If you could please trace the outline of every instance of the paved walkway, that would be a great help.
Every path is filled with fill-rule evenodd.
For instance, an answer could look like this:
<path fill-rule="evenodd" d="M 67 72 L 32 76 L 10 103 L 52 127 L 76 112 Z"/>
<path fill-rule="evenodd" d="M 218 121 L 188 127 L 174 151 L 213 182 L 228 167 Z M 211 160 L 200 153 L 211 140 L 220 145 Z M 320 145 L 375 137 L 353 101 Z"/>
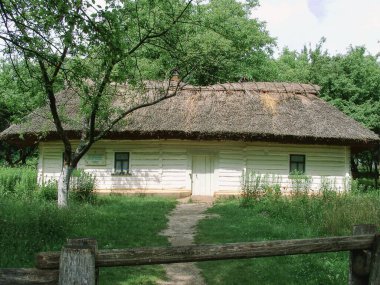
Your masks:
<path fill-rule="evenodd" d="M 204 213 L 211 204 L 209 203 L 179 203 L 175 209 L 169 214 L 168 228 L 161 233 L 162 235 L 167 236 L 172 246 L 185 246 L 194 244 L 194 235 L 196 232 L 195 228 L 199 220 L 200 220 L 208 216 Z M 178 263 L 176 264 L 170 264 L 164 265 L 169 281 L 161 281 L 157 284 L 164 285 L 206 285 L 201 275 L 199 270 L 194 263 Z"/>

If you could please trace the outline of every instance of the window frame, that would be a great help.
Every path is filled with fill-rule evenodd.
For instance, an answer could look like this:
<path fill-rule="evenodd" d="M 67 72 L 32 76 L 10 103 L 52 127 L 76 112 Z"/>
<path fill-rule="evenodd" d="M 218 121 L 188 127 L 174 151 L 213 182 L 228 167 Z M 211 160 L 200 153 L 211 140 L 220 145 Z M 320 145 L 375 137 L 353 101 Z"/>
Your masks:
<path fill-rule="evenodd" d="M 289 173 L 292 174 L 292 172 L 296 170 L 299 171 L 299 165 L 302 165 L 303 171 L 302 169 L 301 174 L 305 174 L 306 172 L 306 155 L 304 154 L 289 154 Z M 303 157 L 303 162 L 293 161 L 292 162 L 292 157 L 296 157 L 294 156 Z M 297 168 L 292 170 L 292 164 L 295 163 Z"/>
<path fill-rule="evenodd" d="M 118 151 L 114 152 L 114 168 L 113 175 L 130 175 L 130 161 L 131 153 L 128 151 Z M 117 155 L 120 154 L 128 154 L 128 159 L 117 159 Z M 116 166 L 118 161 L 120 161 L 122 162 L 121 166 L 121 170 L 119 171 Z M 124 164 L 126 160 L 127 162 L 127 169 L 124 168 Z"/>

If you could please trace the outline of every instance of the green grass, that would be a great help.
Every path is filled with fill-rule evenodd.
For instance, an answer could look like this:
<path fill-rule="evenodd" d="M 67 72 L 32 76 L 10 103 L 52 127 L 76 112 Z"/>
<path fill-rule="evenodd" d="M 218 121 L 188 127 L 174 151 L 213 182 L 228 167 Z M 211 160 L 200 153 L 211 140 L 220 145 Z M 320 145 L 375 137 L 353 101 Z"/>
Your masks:
<path fill-rule="evenodd" d="M 312 197 L 302 196 L 291 199 L 282 197 L 278 198 L 265 198 L 253 203 L 250 207 L 239 207 L 239 200 L 220 201 L 209 209 L 209 213 L 218 214 L 218 217 L 202 220 L 198 226 L 198 234 L 195 241 L 202 244 L 240 242 L 304 238 L 340 235 L 350 235 L 353 224 L 368 223 L 380 224 L 380 199 L 378 194 L 356 195 L 351 195 L 338 196 L 331 193 L 320 197 Z M 198 263 L 208 284 L 301 284 L 347 284 L 348 262 L 348 253 L 337 253 L 303 255 L 280 257 Z"/>
<path fill-rule="evenodd" d="M 32 168 L 0 168 L 0 268 L 9 267 L 33 267 L 35 254 L 41 251 L 60 250 L 66 239 L 72 237 L 95 237 L 98 241 L 100 249 L 168 245 L 167 239 L 157 234 L 166 227 L 166 215 L 175 205 L 175 201 L 160 198 L 111 196 L 95 198 L 91 204 L 72 201 L 68 209 L 58 209 L 56 205 L 56 184 L 50 184 L 40 188 L 36 187 L 36 170 Z M 275 196 L 264 198 L 257 202 L 247 201 L 250 207 L 239 207 L 240 200 L 220 201 L 208 211 L 221 216 L 200 221 L 197 243 L 219 243 L 304 238 L 324 236 L 349 235 L 354 224 L 367 223 L 380 224 L 380 200 L 378 192 L 338 196 L 331 192 L 326 192 L 324 196 L 310 198 L 302 195 L 292 199 Z M 199 263 L 208 284 L 347 284 L 348 253 L 331 253 L 310 255 Z M 155 284 L 157 279 L 165 279 L 165 272 L 161 266 L 103 268 L 100 272 L 101 284 L 129 285 L 134 284 Z"/>
<path fill-rule="evenodd" d="M 161 246 L 168 245 L 167 239 L 157 234 L 166 227 L 167 220 L 166 215 L 175 205 L 175 201 L 161 198 L 112 196 L 99 197 L 94 204 L 80 204 L 72 202 L 68 209 L 57 209 L 55 202 L 47 202 L 37 198 L 21 199 L 4 196 L 0 201 L 0 268 L 11 267 L 33 267 L 36 253 L 42 251 L 53 251 L 60 250 L 66 239 L 72 237 L 95 237 L 98 241 L 99 249 L 150 246 Z M 160 266 L 130 267 L 100 269 L 100 284 L 155 284 L 155 280 L 165 278 L 164 269 Z"/>

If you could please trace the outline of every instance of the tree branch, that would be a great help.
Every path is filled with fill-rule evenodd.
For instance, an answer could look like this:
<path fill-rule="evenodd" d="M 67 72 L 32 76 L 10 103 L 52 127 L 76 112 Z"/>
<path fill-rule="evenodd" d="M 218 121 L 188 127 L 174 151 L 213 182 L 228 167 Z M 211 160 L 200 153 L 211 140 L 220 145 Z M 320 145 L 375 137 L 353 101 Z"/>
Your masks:
<path fill-rule="evenodd" d="M 0 1 L 0 7 L 3 14 L 6 18 L 11 20 L 24 36 L 30 38 L 26 33 L 25 30 L 28 29 L 30 30 L 37 35 L 50 46 L 51 46 L 57 51 L 59 51 L 58 47 L 57 47 L 49 40 L 36 29 L 35 29 L 29 21 L 24 17 L 23 13 L 18 13 L 19 16 L 26 21 L 29 25 L 27 25 L 22 22 L 17 20 L 12 13 L 8 13 L 3 5 L 2 1 Z M 16 6 L 11 2 L 13 5 L 12 9 L 15 11 L 19 12 Z M 8 27 L 7 30 L 9 31 Z"/>
<path fill-rule="evenodd" d="M 58 133 L 62 140 L 64 144 L 65 152 L 65 154 L 67 161 L 65 162 L 70 163 L 71 159 L 71 144 L 63 127 L 58 112 L 57 108 L 56 101 L 51 80 L 49 78 L 47 70 L 42 60 L 40 58 L 38 61 L 42 75 L 44 84 L 44 87 L 49 100 L 49 104 L 54 123 L 56 127 Z"/>
<path fill-rule="evenodd" d="M 162 31 L 157 33 L 151 34 L 151 31 L 148 32 L 133 48 L 129 50 L 127 54 L 130 55 L 133 53 L 142 45 L 149 39 L 158 38 L 163 36 L 169 32 L 173 27 L 182 17 L 186 11 L 190 6 L 193 0 L 190 0 L 186 5 L 184 9 L 177 16 L 172 22 L 169 27 Z"/>
<path fill-rule="evenodd" d="M 95 127 L 96 119 L 96 115 L 98 111 L 99 107 L 100 99 L 102 96 L 107 84 L 109 83 L 111 74 L 113 69 L 115 65 L 115 63 L 111 62 L 106 71 L 102 81 L 95 96 L 92 107 L 89 126 L 90 126 L 89 135 L 89 139 L 92 143 L 94 141 Z"/>
<path fill-rule="evenodd" d="M 173 97 L 176 96 L 178 92 L 183 86 L 181 86 L 182 81 L 177 82 L 177 83 L 173 91 L 170 93 L 171 86 L 169 81 L 168 87 L 166 89 L 165 95 L 154 100 L 150 102 L 140 104 L 136 106 L 132 107 L 125 111 L 121 114 L 115 119 L 102 131 L 94 138 L 94 141 L 97 141 L 104 137 L 105 135 L 113 129 L 115 125 L 128 115 L 133 112 L 139 109 L 151 106 L 156 104 L 160 102 Z M 187 73 L 183 78 L 187 77 Z"/>

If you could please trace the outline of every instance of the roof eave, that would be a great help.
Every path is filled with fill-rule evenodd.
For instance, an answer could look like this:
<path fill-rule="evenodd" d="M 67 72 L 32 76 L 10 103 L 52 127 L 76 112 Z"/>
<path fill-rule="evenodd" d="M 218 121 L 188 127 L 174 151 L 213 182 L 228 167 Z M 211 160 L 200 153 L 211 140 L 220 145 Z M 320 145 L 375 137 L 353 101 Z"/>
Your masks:
<path fill-rule="evenodd" d="M 201 132 L 166 131 L 165 131 L 125 131 L 121 132 L 111 132 L 103 139 L 120 140 L 136 140 L 159 139 L 201 140 L 209 141 L 212 140 L 226 141 L 224 140 L 251 142 L 258 141 L 297 144 L 328 145 L 341 145 L 367 149 L 376 146 L 380 146 L 380 139 L 374 139 L 370 138 L 366 139 L 342 138 L 334 138 L 305 136 L 269 134 L 239 133 L 223 133 L 211 132 L 207 133 Z M 21 136 L 17 134 L 8 134 L 0 138 L 0 140 L 6 141 L 9 143 L 17 145 L 21 147 L 34 145 L 41 141 L 60 140 L 60 136 L 55 132 L 43 133 L 45 134 L 26 133 Z M 77 131 L 68 131 L 67 133 L 69 138 L 75 140 L 80 138 L 80 133 Z"/>

